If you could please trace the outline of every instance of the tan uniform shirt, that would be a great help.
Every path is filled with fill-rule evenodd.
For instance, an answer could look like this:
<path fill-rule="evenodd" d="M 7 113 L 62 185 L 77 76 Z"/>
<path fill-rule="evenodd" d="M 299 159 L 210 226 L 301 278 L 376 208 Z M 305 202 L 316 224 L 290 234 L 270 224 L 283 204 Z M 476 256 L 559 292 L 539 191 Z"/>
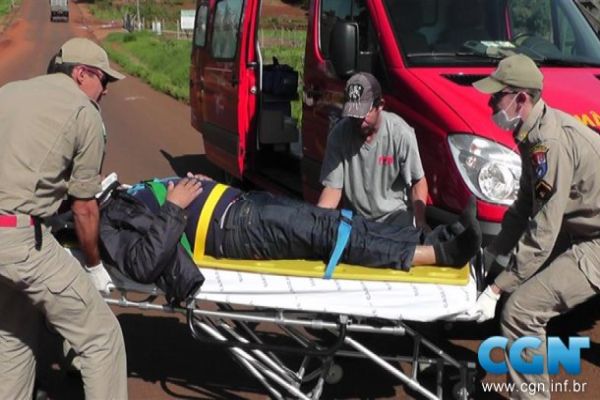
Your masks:
<path fill-rule="evenodd" d="M 76 198 L 92 198 L 100 189 L 100 170 L 104 152 L 105 136 L 104 126 L 96 104 L 92 102 L 66 74 L 58 73 L 10 83 L 0 89 L 0 214 L 25 214 L 43 217 L 54 214 L 67 193 Z"/>
<path fill-rule="evenodd" d="M 532 276 L 549 257 L 560 231 L 567 232 L 573 243 L 586 242 L 600 237 L 600 135 L 564 112 L 550 108 L 541 99 L 534 107 L 518 133 L 516 138 L 521 153 L 522 173 L 518 197 L 507 212 L 502 224 L 502 229 L 495 242 L 495 247 L 501 252 L 506 248 L 512 248 L 512 262 L 508 270 L 499 275 L 494 283 L 504 291 L 512 292 L 518 285 Z M 596 287 L 600 287 L 600 250 L 590 244 L 590 253 L 585 256 L 597 262 L 579 262 L 580 269 Z"/>

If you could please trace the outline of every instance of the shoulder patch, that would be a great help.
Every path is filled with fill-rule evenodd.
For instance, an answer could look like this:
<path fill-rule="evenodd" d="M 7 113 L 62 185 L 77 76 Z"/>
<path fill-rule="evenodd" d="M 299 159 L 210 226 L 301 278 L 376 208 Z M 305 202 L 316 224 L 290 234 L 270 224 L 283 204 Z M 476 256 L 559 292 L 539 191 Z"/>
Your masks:
<path fill-rule="evenodd" d="M 530 154 L 531 152 L 530 158 L 536 181 L 539 180 L 545 176 L 547 172 L 548 168 L 547 159 L 546 155 L 548 150 L 548 147 L 542 144 L 537 144 L 531 149 Z"/>
<path fill-rule="evenodd" d="M 542 179 L 536 183 L 535 188 L 535 194 L 537 199 L 542 200 L 546 200 L 551 197 L 553 191 L 553 187 L 549 183 Z"/>

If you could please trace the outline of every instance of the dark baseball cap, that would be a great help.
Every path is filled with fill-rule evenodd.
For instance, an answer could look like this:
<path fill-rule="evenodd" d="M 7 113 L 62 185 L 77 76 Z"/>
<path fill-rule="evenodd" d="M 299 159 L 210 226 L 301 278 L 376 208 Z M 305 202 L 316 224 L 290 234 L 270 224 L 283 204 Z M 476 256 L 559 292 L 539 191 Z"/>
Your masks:
<path fill-rule="evenodd" d="M 492 94 L 500 91 L 508 87 L 527 89 L 536 89 L 541 90 L 543 86 L 543 75 L 532 59 L 522 54 L 516 54 L 505 58 L 499 62 L 498 66 L 494 72 L 487 77 L 473 83 L 474 87 L 483 93 Z"/>
<path fill-rule="evenodd" d="M 381 86 L 376 78 L 371 73 L 360 72 L 349 78 L 346 84 L 345 91 L 345 100 L 342 112 L 342 117 L 364 118 L 374 105 L 375 100 L 381 98 L 382 94 Z"/>
<path fill-rule="evenodd" d="M 97 68 L 103 71 L 109 78 L 112 81 L 123 79 L 125 76 L 116 71 L 110 67 L 107 54 L 104 49 L 94 42 L 85 38 L 72 38 L 65 42 L 61 47 L 59 54 L 54 61 L 58 64 L 63 63 L 82 64 Z"/>

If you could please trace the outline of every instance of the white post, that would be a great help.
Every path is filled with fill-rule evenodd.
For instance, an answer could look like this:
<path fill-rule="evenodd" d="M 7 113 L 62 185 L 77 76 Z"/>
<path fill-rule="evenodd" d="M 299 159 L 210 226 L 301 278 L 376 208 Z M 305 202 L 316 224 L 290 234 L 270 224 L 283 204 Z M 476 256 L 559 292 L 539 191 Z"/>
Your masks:
<path fill-rule="evenodd" d="M 137 29 L 138 31 L 141 30 L 141 22 L 140 13 L 139 4 L 139 0 L 136 0 L 136 5 L 137 23 Z"/>

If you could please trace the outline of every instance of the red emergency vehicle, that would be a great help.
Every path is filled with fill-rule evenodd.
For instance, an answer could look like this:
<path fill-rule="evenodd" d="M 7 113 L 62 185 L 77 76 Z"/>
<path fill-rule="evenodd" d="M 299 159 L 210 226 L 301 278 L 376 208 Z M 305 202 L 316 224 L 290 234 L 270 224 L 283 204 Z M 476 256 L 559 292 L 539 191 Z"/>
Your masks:
<path fill-rule="evenodd" d="M 432 223 L 447 221 L 457 213 L 472 193 L 477 197 L 478 213 L 485 235 L 495 235 L 507 206 L 514 200 L 519 186 L 520 162 L 511 133 L 500 130 L 492 122 L 486 96 L 475 90 L 470 84 L 492 72 L 501 58 L 514 52 L 527 54 L 537 62 L 545 75 L 543 96 L 549 105 L 565 110 L 593 128 L 600 128 L 600 40 L 573 0 L 311 0 L 300 97 L 303 104 L 301 125 L 290 116 L 290 102 L 295 100 L 294 73 L 263 58 L 259 37 L 261 0 L 198 0 L 190 79 L 192 125 L 202 133 L 208 158 L 231 175 L 263 187 L 302 194 L 307 201 L 315 202 L 320 192 L 319 174 L 328 132 L 340 116 L 345 78 L 357 71 L 368 71 L 377 76 L 383 86 L 387 109 L 397 113 L 415 128 L 430 193 L 427 215 Z"/>

